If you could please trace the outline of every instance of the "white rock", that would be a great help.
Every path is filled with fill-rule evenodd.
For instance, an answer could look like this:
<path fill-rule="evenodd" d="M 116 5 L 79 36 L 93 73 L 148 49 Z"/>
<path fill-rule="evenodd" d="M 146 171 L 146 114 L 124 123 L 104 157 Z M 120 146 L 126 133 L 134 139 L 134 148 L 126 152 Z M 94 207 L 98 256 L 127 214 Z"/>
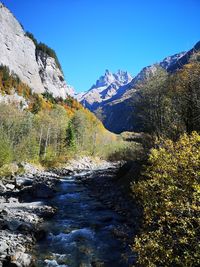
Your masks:
<path fill-rule="evenodd" d="M 32 40 L 28 37 L 26 35 L 21 25 L 13 15 L 4 5 L 0 3 L 0 60 L 0 64 L 8 66 L 11 71 L 19 76 L 20 80 L 28 85 L 34 92 L 38 93 L 42 93 L 46 91 L 52 93 L 54 97 L 59 97 L 66 98 L 67 95 L 74 95 L 74 90 L 71 86 L 67 85 L 63 75 L 56 63 L 54 59 L 41 51 L 36 51 L 36 47 Z"/>
<path fill-rule="evenodd" d="M 44 86 L 45 90 L 52 93 L 54 97 L 59 97 L 66 98 L 67 95 L 73 95 L 73 88 L 67 85 L 65 80 L 63 74 L 56 64 L 55 59 L 49 56 L 45 53 L 41 51 L 37 51 L 37 60 L 39 68 L 40 75 Z"/>
<path fill-rule="evenodd" d="M 44 91 L 44 87 L 43 87 L 39 73 L 39 69 L 36 61 L 35 54 L 35 46 L 33 42 L 30 38 L 26 37 L 24 32 L 20 24 L 12 14 L 9 10 L 0 3 L 0 51 L 1 49 L 0 58 L 0 64 L 4 65 L 9 66 L 10 70 L 17 74 L 21 80 L 30 86 L 35 92 L 40 93 Z"/>
<path fill-rule="evenodd" d="M 126 85 L 132 81 L 133 77 L 127 72 L 122 71 L 120 70 L 116 73 L 111 73 L 110 71 L 106 70 L 105 74 L 99 78 L 96 82 L 97 83 L 90 88 L 86 93 L 81 93 L 76 95 L 77 100 L 87 107 L 90 108 L 90 106 L 99 104 L 110 99 L 114 96 L 118 94 L 118 89 Z"/>

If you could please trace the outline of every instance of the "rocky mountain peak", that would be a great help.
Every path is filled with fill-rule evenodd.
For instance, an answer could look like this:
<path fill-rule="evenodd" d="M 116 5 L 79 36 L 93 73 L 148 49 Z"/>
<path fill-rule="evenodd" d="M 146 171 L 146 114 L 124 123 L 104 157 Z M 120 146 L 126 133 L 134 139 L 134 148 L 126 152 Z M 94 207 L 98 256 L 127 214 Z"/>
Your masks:
<path fill-rule="evenodd" d="M 99 78 L 96 82 L 96 84 L 92 86 L 90 90 L 96 88 L 105 87 L 111 85 L 111 84 L 124 85 L 130 82 L 133 78 L 127 71 L 118 70 L 116 73 L 113 73 L 108 70 L 106 70 L 104 75 Z"/>
<path fill-rule="evenodd" d="M 131 75 L 126 71 L 118 70 L 115 74 L 108 70 L 105 70 L 105 74 L 99 78 L 93 86 L 85 93 L 81 93 L 77 95 L 77 99 L 81 102 L 87 107 L 88 107 L 94 104 L 95 106 L 102 102 L 106 101 L 114 96 L 118 93 L 118 89 L 123 86 L 130 82 L 133 79 Z"/>

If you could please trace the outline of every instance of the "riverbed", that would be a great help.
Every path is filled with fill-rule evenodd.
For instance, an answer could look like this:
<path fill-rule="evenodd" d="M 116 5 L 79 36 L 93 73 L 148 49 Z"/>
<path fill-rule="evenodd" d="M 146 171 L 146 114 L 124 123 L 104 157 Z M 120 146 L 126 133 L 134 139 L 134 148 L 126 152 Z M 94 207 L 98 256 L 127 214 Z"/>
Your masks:
<path fill-rule="evenodd" d="M 127 257 L 129 249 L 123 239 L 116 236 L 117 231 L 123 227 L 124 222 L 124 218 L 115 211 L 109 208 L 93 196 L 91 191 L 82 183 L 80 177 L 83 177 L 89 174 L 84 172 L 77 175 L 62 178 L 56 189 L 57 193 L 55 195 L 48 203 L 57 209 L 56 215 L 54 216 L 43 224 L 43 228 L 48 232 L 46 238 L 36 245 L 35 250 L 36 266 L 46 266 L 50 267 L 54 266 L 71 267 L 125 267 L 130 266 Z"/>

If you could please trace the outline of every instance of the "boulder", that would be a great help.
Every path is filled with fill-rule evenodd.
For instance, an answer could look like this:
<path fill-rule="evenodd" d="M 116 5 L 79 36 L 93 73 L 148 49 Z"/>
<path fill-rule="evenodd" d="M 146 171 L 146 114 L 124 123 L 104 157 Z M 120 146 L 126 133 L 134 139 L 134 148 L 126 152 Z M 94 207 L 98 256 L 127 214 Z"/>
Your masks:
<path fill-rule="evenodd" d="M 32 266 L 33 262 L 33 260 L 31 256 L 29 254 L 21 252 L 17 252 L 12 256 L 11 257 L 10 263 L 13 264 L 8 266 L 24 267 L 28 267 Z"/>
<path fill-rule="evenodd" d="M 11 184 L 7 184 L 5 185 L 7 189 L 12 190 L 15 188 L 15 185 Z"/>
<path fill-rule="evenodd" d="M 45 184 L 43 183 L 39 183 L 35 184 L 32 188 L 32 193 L 33 197 L 38 198 L 50 198 L 54 196 L 54 192 L 53 189 L 52 189 Z"/>

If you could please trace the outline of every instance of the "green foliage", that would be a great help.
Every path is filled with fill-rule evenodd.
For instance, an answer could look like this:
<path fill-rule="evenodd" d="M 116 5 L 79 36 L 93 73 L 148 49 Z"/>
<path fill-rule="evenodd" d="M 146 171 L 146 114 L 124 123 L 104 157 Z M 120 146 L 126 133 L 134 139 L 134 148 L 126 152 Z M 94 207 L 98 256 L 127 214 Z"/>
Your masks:
<path fill-rule="evenodd" d="M 39 160 L 39 156 L 38 152 L 39 148 L 39 145 L 37 141 L 37 137 L 34 131 L 27 136 L 28 137 L 24 136 L 24 138 L 19 142 L 20 143 L 16 145 L 15 150 L 14 152 L 17 156 L 16 160 L 19 162 L 25 161 L 30 162 L 38 162 Z"/>
<path fill-rule="evenodd" d="M 36 49 L 45 53 L 51 57 L 54 58 L 57 65 L 60 70 L 62 71 L 61 65 L 57 57 L 56 53 L 53 49 L 49 47 L 45 44 L 40 42 L 40 43 L 37 44 Z"/>
<path fill-rule="evenodd" d="M 37 39 L 35 38 L 33 34 L 27 31 L 26 34 L 27 38 L 28 37 L 32 40 L 36 47 L 36 57 L 37 55 L 37 51 L 41 51 L 45 53 L 51 57 L 54 58 L 57 65 L 60 70 L 62 71 L 62 68 L 55 51 L 51 48 L 49 47 L 45 44 L 41 42 L 38 43 Z"/>
<path fill-rule="evenodd" d="M 144 222 L 141 234 L 135 239 L 134 251 L 138 252 L 138 262 L 139 266 L 200 266 L 200 248 L 199 244 L 200 228 L 200 208 L 199 204 L 200 194 L 200 136 L 195 132 L 190 136 L 184 134 L 176 143 L 169 140 L 161 140 L 158 149 L 152 149 L 149 159 L 149 166 L 147 167 L 142 181 L 141 180 L 133 186 L 133 191 L 140 201 L 144 209 Z"/>
<path fill-rule="evenodd" d="M 10 163 L 12 160 L 12 150 L 11 145 L 8 138 L 6 136 L 1 130 L 0 133 L 0 167 L 1 167 L 5 164 Z"/>
<path fill-rule="evenodd" d="M 53 94 L 47 91 L 46 90 L 43 94 L 42 92 L 43 97 L 53 104 L 57 103 L 56 102 L 55 97 L 54 99 Z"/>
<path fill-rule="evenodd" d="M 10 76 L 10 71 L 8 67 L 1 64 L 0 67 L 0 71 L 2 74 L 2 81 L 4 82 L 8 80 Z"/>
<path fill-rule="evenodd" d="M 19 166 L 13 163 L 8 163 L 10 164 L 5 164 L 1 167 L 0 168 L 0 177 L 7 177 L 17 174 L 15 173 L 20 173 L 20 171 L 18 167 Z"/>
<path fill-rule="evenodd" d="M 127 161 L 132 160 L 130 161 L 136 160 L 140 160 L 143 155 L 143 150 L 141 144 L 134 142 L 126 142 L 121 140 L 117 140 L 119 141 L 108 146 L 108 151 L 106 151 L 107 157 L 108 160 L 113 161 L 119 161 L 123 159 L 125 161 Z M 105 147 L 104 148 L 105 150 Z"/>
<path fill-rule="evenodd" d="M 68 126 L 66 132 L 66 144 L 69 149 L 74 151 L 76 148 L 76 144 L 75 131 L 71 121 L 69 121 Z"/>

